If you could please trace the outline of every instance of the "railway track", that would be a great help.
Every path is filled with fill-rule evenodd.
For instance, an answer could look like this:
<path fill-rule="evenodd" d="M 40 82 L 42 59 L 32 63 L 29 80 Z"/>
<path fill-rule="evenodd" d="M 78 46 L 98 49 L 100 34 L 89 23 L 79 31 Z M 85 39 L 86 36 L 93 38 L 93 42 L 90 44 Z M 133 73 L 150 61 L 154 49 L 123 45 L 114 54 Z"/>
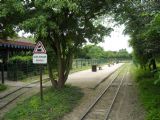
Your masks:
<path fill-rule="evenodd" d="M 120 89 L 122 85 L 124 80 L 125 80 L 125 77 L 127 72 L 124 72 L 122 77 L 121 75 L 120 77 L 120 74 L 122 70 L 120 70 L 117 74 L 110 82 L 107 86 L 101 93 L 97 98 L 89 107 L 84 113 L 81 117 L 80 120 L 108 120 L 108 118 L 114 104 Z"/>
<path fill-rule="evenodd" d="M 35 81 L 33 82 L 32 82 L 17 89 L 11 92 L 0 97 L 0 110 L 4 109 L 6 107 L 13 102 L 19 98 L 27 92 L 31 90 L 33 90 L 31 89 L 37 86 L 39 86 L 39 81 Z M 44 78 L 43 83 L 45 83 L 49 81 L 48 77 L 47 79 L 45 79 Z"/>

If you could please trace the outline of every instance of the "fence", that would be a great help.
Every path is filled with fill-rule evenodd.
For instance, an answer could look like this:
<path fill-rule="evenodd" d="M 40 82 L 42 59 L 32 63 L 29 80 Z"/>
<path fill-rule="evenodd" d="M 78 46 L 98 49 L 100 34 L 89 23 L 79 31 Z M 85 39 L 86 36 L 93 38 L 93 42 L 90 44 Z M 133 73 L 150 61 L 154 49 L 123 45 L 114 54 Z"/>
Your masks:
<path fill-rule="evenodd" d="M 75 59 L 73 60 L 72 69 L 79 68 L 81 68 L 85 66 L 98 65 L 106 64 L 108 61 L 105 59 Z"/>
<path fill-rule="evenodd" d="M 31 77 L 39 75 L 40 71 L 40 70 L 39 66 L 31 63 L 32 62 L 27 62 L 19 63 L 15 62 L 17 63 L 7 63 L 7 79 L 10 80 L 15 80 L 13 81 L 21 80 L 27 78 L 31 78 Z M 43 73 L 46 72 L 47 67 L 45 65 L 43 68 Z"/>
<path fill-rule="evenodd" d="M 27 78 L 31 78 L 35 76 L 39 75 L 40 72 L 39 65 L 34 64 L 31 62 L 15 62 L 13 63 L 8 63 L 4 65 L 5 67 L 5 71 L 7 71 L 7 79 L 9 80 L 18 81 L 16 80 L 21 80 Z M 81 68 L 87 66 L 95 65 L 99 65 L 106 64 L 108 61 L 105 59 L 75 59 L 73 60 L 72 69 L 74 69 Z M 47 65 L 44 65 L 43 69 L 43 73 L 47 73 Z"/>

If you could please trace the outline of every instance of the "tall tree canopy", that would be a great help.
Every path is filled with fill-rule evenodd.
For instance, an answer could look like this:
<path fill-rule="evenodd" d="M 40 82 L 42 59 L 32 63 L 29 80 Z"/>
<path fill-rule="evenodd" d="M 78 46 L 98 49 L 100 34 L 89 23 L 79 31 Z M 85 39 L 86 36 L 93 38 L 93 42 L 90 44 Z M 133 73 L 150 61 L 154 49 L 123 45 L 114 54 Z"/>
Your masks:
<path fill-rule="evenodd" d="M 117 60 L 118 60 L 125 59 L 123 60 L 130 59 L 131 59 L 131 55 L 128 53 L 126 49 L 121 49 L 118 51 L 105 51 L 102 47 L 95 45 L 86 45 L 80 49 L 79 50 L 76 54 L 77 59 L 78 58 L 91 59 L 99 59 L 114 60 L 112 59 Z"/>
<path fill-rule="evenodd" d="M 0 39 L 7 39 L 8 37 L 12 37 L 16 35 L 15 29 L 16 31 L 16 25 L 17 25 L 24 19 L 23 17 L 24 11 L 24 7 L 22 3 L 21 4 L 21 0 L 0 0 Z"/>
<path fill-rule="evenodd" d="M 112 6 L 113 1 L 109 1 L 99 0 L 101 1 L 93 0 L 45 0 L 47 1 L 41 0 L 32 0 L 24 3 L 26 7 L 25 10 L 27 17 L 20 25 L 20 28 L 35 35 L 36 39 L 42 41 L 48 49 L 48 53 L 49 59 L 48 58 L 49 68 L 50 77 L 52 80 L 53 86 L 63 87 L 67 79 L 72 62 L 72 59 L 76 50 L 88 41 L 92 43 L 98 43 L 103 41 L 103 37 L 107 35 L 111 32 L 112 28 L 107 28 L 99 24 L 95 23 L 96 19 L 100 16 L 107 12 Z M 53 76 L 52 68 L 53 62 L 52 58 L 57 59 L 57 65 L 56 69 L 58 70 L 58 81 Z M 52 57 L 54 53 L 55 57 Z"/>
<path fill-rule="evenodd" d="M 87 45 L 83 47 L 84 48 L 78 49 L 80 50 L 76 53 L 78 58 L 91 59 L 96 59 L 103 58 L 104 52 L 103 48 L 99 46 L 93 45 Z"/>

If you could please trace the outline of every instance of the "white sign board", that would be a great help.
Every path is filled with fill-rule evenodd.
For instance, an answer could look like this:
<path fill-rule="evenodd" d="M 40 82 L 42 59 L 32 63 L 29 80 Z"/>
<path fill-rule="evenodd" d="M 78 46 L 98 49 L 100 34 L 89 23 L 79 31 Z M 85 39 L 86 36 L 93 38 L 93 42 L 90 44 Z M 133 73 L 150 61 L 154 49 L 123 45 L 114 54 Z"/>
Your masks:
<path fill-rule="evenodd" d="M 47 54 L 33 54 L 33 63 L 36 64 L 47 64 Z"/>

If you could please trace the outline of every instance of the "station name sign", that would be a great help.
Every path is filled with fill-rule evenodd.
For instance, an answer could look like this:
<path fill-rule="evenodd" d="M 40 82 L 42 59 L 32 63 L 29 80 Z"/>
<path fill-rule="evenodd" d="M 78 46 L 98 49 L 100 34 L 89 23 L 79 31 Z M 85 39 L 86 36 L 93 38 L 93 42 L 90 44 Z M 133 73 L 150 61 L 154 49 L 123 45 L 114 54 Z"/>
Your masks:
<path fill-rule="evenodd" d="M 36 64 L 47 64 L 47 54 L 34 54 L 33 57 L 33 63 Z"/>

